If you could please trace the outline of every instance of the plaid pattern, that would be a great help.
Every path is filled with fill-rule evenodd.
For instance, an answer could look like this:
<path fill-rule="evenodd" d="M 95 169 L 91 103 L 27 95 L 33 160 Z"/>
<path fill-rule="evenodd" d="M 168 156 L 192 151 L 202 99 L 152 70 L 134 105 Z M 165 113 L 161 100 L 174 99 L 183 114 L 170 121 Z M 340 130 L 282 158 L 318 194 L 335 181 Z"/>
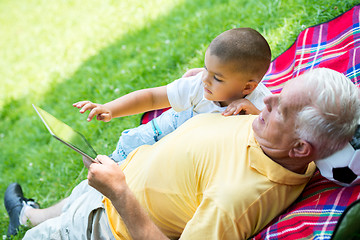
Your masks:
<path fill-rule="evenodd" d="M 252 239 L 254 240 L 265 239 L 269 240 L 278 239 L 330 239 L 337 222 L 343 212 L 351 203 L 360 198 L 360 185 L 349 187 L 342 187 L 322 177 L 318 169 L 302 193 L 294 204 L 281 215 L 275 219 L 262 231 Z"/>
<path fill-rule="evenodd" d="M 140 122 L 140 126 L 141 124 L 145 124 L 147 123 L 153 119 L 161 115 L 161 114 L 171 108 L 166 108 L 164 109 L 160 109 L 147 112 L 145 112 L 142 116 Z"/>
<path fill-rule="evenodd" d="M 344 73 L 348 77 L 359 87 L 360 81 L 360 33 L 359 18 L 360 4 L 350 10 L 330 21 L 306 29 L 301 32 L 292 46 L 287 50 L 271 62 L 268 72 L 263 79 L 263 83 L 269 88 L 272 93 L 279 93 L 283 87 L 284 83 L 290 79 L 299 75 L 306 71 L 314 68 L 325 67 Z"/>

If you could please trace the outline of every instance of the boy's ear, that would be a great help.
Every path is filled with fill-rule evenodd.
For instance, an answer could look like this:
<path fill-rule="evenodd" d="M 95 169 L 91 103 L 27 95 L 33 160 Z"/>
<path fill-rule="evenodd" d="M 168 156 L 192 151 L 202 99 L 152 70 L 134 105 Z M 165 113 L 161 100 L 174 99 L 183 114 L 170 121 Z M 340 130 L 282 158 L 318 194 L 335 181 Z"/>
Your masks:
<path fill-rule="evenodd" d="M 251 80 L 247 82 L 245 86 L 243 91 L 243 95 L 247 95 L 253 92 L 256 87 L 257 87 L 258 83 L 258 82 L 254 80 Z"/>
<path fill-rule="evenodd" d="M 314 150 L 313 146 L 307 141 L 300 139 L 299 139 L 291 149 L 289 155 L 292 158 L 302 158 L 311 156 L 313 154 Z"/>

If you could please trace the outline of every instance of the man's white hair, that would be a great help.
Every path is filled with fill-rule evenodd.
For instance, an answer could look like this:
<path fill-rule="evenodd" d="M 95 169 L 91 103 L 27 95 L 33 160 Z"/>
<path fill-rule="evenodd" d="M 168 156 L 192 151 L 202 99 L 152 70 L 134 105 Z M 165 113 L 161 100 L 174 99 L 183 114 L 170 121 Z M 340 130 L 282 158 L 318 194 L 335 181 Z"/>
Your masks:
<path fill-rule="evenodd" d="M 345 145 L 352 137 L 355 131 L 360 114 L 360 109 L 359 90 L 345 75 L 333 70 L 325 68 L 320 68 L 304 73 L 301 77 L 305 81 L 306 89 L 310 90 L 304 93 L 306 97 L 310 100 L 310 105 L 305 106 L 298 114 L 296 119 L 297 133 L 300 138 L 309 142 L 315 147 L 318 159 L 324 158 L 330 155 L 336 151 L 342 149 Z"/>

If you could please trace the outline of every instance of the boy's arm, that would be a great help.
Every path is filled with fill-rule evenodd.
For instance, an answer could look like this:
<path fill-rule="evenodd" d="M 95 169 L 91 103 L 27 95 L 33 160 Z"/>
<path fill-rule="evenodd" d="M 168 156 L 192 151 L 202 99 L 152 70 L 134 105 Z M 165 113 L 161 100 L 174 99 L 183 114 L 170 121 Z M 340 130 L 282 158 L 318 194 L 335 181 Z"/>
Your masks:
<path fill-rule="evenodd" d="M 97 116 L 98 120 L 106 121 L 110 121 L 112 118 L 131 115 L 140 113 L 152 110 L 170 107 L 170 104 L 167 95 L 167 91 L 166 86 L 156 87 L 157 88 L 144 89 L 133 92 L 123 96 L 117 99 L 102 105 L 100 104 L 93 103 L 89 101 L 83 101 L 73 104 L 74 107 L 81 108 L 79 113 L 83 113 L 89 110 L 90 112 L 87 120 L 91 121 L 94 116 Z"/>
<path fill-rule="evenodd" d="M 227 116 L 241 114 L 246 114 L 246 115 L 250 114 L 254 115 L 258 115 L 261 111 L 254 106 L 248 99 L 242 98 L 244 99 L 239 99 L 234 101 L 228 105 L 226 109 L 222 114 L 222 115 Z"/>
<path fill-rule="evenodd" d="M 113 117 L 118 117 L 131 115 L 140 113 L 152 110 L 165 108 L 170 106 L 169 99 L 168 101 L 166 86 L 159 87 L 139 90 L 128 94 L 108 103 L 104 104 L 104 107 L 108 108 L 112 113 Z"/>

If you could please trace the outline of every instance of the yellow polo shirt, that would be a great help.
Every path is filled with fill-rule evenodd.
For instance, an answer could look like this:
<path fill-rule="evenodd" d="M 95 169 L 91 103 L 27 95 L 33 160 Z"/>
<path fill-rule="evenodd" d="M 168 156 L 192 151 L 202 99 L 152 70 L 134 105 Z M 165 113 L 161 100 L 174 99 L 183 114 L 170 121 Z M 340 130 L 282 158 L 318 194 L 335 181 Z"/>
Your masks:
<path fill-rule="evenodd" d="M 123 169 L 129 186 L 142 206 L 162 232 L 171 238 L 192 239 L 246 239 L 258 232 L 268 223 L 285 209 L 298 197 L 315 170 L 315 163 L 310 163 L 305 174 L 298 174 L 290 171 L 277 164 L 264 154 L 253 136 L 252 123 L 256 116 L 240 116 L 224 117 L 219 114 L 200 114 L 185 123 L 175 131 L 153 145 L 140 147 L 131 154 L 123 165 Z M 117 239 L 131 239 L 119 215 L 109 199 L 103 198 L 111 229 Z"/>

